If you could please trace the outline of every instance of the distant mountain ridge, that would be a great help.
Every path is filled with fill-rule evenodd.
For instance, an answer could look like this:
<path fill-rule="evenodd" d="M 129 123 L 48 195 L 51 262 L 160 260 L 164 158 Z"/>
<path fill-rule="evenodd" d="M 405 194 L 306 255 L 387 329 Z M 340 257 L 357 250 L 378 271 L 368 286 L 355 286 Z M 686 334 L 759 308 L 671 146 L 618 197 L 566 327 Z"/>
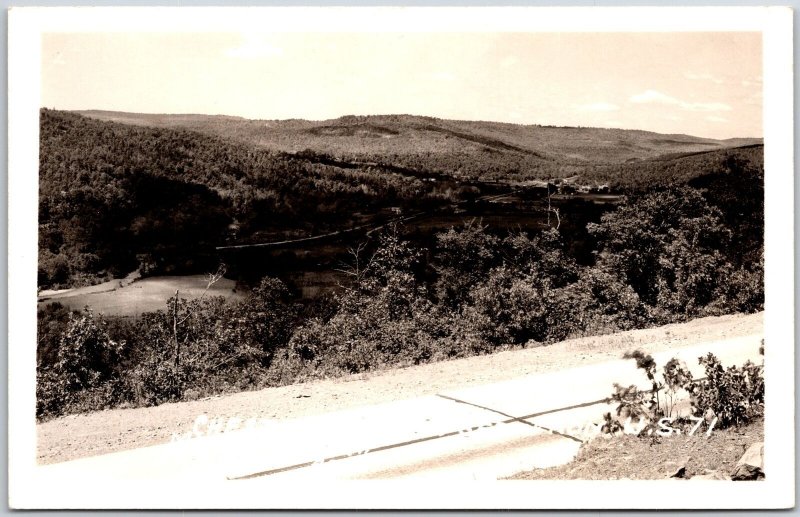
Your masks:
<path fill-rule="evenodd" d="M 436 155 L 438 164 L 443 156 L 452 155 L 452 170 L 443 172 L 461 171 L 469 175 L 501 166 L 505 171 L 542 169 L 619 164 L 651 159 L 665 155 L 690 153 L 762 144 L 763 138 L 740 138 L 718 140 L 681 134 L 662 134 L 641 130 L 525 125 L 498 122 L 450 120 L 411 115 L 344 116 L 336 119 L 317 121 L 293 119 L 285 120 L 252 120 L 234 116 L 185 114 L 177 115 L 142 114 L 92 110 L 75 112 L 88 117 L 125 124 L 190 130 L 225 138 L 268 149 L 292 153 L 309 150 L 347 159 L 379 161 L 380 156 L 396 164 L 412 167 L 427 165 L 426 157 Z"/>

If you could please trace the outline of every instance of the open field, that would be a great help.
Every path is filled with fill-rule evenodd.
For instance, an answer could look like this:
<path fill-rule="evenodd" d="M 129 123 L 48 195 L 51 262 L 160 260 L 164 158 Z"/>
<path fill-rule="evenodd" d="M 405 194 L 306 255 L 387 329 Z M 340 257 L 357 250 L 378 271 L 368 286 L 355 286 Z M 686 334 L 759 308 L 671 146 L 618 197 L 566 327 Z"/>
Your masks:
<path fill-rule="evenodd" d="M 38 425 L 38 462 L 51 463 L 168 442 L 173 435 L 191 430 L 196 418 L 201 415 L 224 422 L 231 418 L 287 419 L 428 395 L 444 391 L 513 379 L 528 374 L 551 372 L 618 359 L 626 351 L 637 349 L 650 353 L 695 346 L 703 343 L 763 333 L 763 313 L 702 318 L 686 323 L 569 340 L 549 346 L 514 350 L 488 355 L 405 368 L 234 394 L 181 403 L 169 403 L 150 408 L 119 409 L 61 417 Z"/>
<path fill-rule="evenodd" d="M 182 298 L 193 299 L 201 296 L 207 286 L 208 279 L 206 275 L 190 275 L 188 276 L 167 276 L 147 278 L 128 283 L 123 280 L 114 280 L 85 288 L 71 289 L 40 295 L 39 305 L 57 302 L 71 309 L 78 310 L 88 306 L 97 314 L 113 316 L 137 316 L 142 313 L 164 309 L 167 301 L 178 290 Z M 236 290 L 236 283 L 232 280 L 223 277 L 209 289 L 206 296 L 221 296 L 228 298 L 241 299 L 244 295 Z"/>

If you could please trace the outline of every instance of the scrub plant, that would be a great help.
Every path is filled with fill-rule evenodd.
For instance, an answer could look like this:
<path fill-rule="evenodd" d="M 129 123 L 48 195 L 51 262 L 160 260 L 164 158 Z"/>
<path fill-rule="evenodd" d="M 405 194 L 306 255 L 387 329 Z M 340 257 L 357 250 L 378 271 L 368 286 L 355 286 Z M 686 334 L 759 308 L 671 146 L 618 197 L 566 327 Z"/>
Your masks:
<path fill-rule="evenodd" d="M 643 390 L 635 385 L 625 387 L 615 382 L 615 391 L 608 399 L 617 403 L 615 419 L 610 412 L 604 415 L 604 422 L 600 430 L 611 435 L 626 429 L 620 419 L 643 423 L 637 427 L 637 435 L 649 430 L 651 435 L 655 424 L 664 419 L 672 420 L 679 417 L 676 409 L 679 390 L 687 390 L 691 400 L 691 416 L 717 420 L 715 424 L 721 428 L 744 424 L 763 415 L 764 405 L 764 385 L 763 366 L 748 361 L 743 365 L 724 368 L 717 357 L 710 353 L 699 358 L 699 363 L 705 367 L 705 378 L 695 380 L 684 361 L 674 358 L 667 362 L 662 371 L 661 379 L 657 378 L 657 365 L 652 356 L 638 350 L 624 354 L 623 359 L 635 359 L 637 367 L 644 372 L 651 385 L 651 390 Z"/>

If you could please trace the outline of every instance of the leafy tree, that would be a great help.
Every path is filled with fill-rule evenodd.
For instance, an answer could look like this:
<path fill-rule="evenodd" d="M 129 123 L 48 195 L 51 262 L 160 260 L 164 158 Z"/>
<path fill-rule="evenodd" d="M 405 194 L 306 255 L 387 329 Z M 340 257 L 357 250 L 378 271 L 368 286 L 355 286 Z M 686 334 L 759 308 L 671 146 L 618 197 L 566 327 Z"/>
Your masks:
<path fill-rule="evenodd" d="M 528 273 L 536 277 L 541 284 L 556 288 L 562 287 L 577 281 L 579 268 L 573 259 L 566 254 L 563 238 L 559 231 L 553 228 L 549 228 L 531 237 L 527 234 L 521 232 L 509 235 L 503 242 L 504 249 L 510 250 L 504 254 L 508 263 L 514 266 L 516 270 Z"/>
<path fill-rule="evenodd" d="M 71 311 L 60 303 L 54 302 L 41 305 L 37 312 L 37 365 L 41 367 L 51 367 L 55 364 L 57 360 L 61 337 L 66 330 L 70 320 Z"/>
<path fill-rule="evenodd" d="M 487 232 L 487 227 L 477 220 L 471 220 L 457 230 L 453 228 L 436 236 L 435 267 L 438 277 L 434 287 L 437 299 L 441 303 L 452 308 L 457 307 L 472 287 L 485 278 L 490 269 L 498 263 L 498 250 L 499 238 Z"/>
<path fill-rule="evenodd" d="M 601 249 L 597 264 L 607 271 L 616 272 L 621 282 L 629 285 L 643 303 L 671 314 L 697 315 L 719 297 L 726 271 L 730 271 L 730 267 L 721 251 L 730 245 L 731 232 L 722 224 L 719 210 L 709 205 L 698 191 L 690 188 L 679 188 L 648 194 L 633 202 L 603 216 L 599 224 L 590 224 L 589 231 L 598 238 Z"/>

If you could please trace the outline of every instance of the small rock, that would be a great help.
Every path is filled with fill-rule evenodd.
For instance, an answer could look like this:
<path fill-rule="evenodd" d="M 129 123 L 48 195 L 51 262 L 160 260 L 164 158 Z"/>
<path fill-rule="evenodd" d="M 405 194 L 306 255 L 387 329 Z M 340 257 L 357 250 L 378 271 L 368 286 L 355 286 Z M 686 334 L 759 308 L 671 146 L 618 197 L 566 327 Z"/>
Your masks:
<path fill-rule="evenodd" d="M 731 479 L 735 481 L 763 479 L 765 477 L 763 461 L 763 452 L 764 442 L 756 442 L 751 445 L 737 463 L 736 467 L 731 475 Z"/>
<path fill-rule="evenodd" d="M 686 466 L 681 466 L 670 476 L 668 477 L 673 478 L 685 478 L 686 472 Z"/>
<path fill-rule="evenodd" d="M 689 461 L 689 456 L 685 456 L 676 462 L 669 462 L 672 463 L 677 463 L 678 467 L 669 477 L 672 478 L 686 478 L 686 471 L 687 465 Z"/>

